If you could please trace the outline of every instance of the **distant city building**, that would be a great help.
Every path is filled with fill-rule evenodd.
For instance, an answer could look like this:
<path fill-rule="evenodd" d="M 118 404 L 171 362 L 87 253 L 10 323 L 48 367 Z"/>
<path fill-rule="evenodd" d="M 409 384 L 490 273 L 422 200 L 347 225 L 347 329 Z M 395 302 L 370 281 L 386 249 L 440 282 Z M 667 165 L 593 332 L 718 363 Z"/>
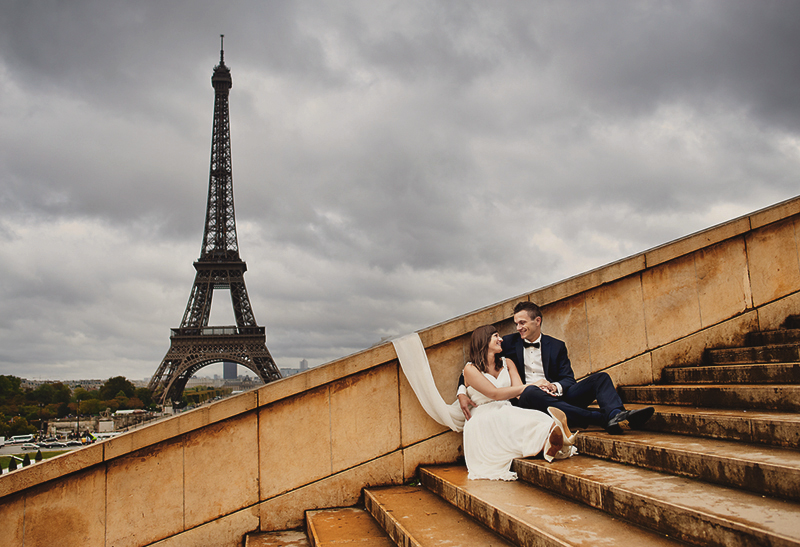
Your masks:
<path fill-rule="evenodd" d="M 106 381 L 107 380 L 93 379 L 69 380 L 32 380 L 24 378 L 20 378 L 21 382 L 21 387 L 24 389 L 35 389 L 44 384 L 51 384 L 59 382 L 70 388 L 73 391 L 79 387 L 89 391 L 97 390 L 101 388 Z"/>
<path fill-rule="evenodd" d="M 308 362 L 306 359 L 302 359 L 299 364 L 299 368 L 280 368 L 280 371 L 283 377 L 291 376 L 308 370 Z"/>
<path fill-rule="evenodd" d="M 101 433 L 118 432 L 145 422 L 158 418 L 162 414 L 137 409 L 118 411 L 112 413 L 103 413 L 99 416 L 81 416 L 79 421 L 74 418 L 52 419 L 48 421 L 47 435 L 55 437 L 73 437 L 80 433 L 89 432 L 94 434 Z"/>
<path fill-rule="evenodd" d="M 188 379 L 185 388 L 204 387 L 210 387 L 217 388 L 221 387 L 227 383 L 224 380 L 205 377 L 200 377 L 194 376 Z"/>
<path fill-rule="evenodd" d="M 72 391 L 78 388 L 81 388 L 87 391 L 95 391 L 100 389 L 107 381 L 107 379 L 90 379 L 68 380 L 46 379 L 48 380 L 35 379 L 33 380 L 24 378 L 20 378 L 20 384 L 22 389 L 36 389 L 44 384 L 49 384 L 60 383 L 66 386 Z M 142 380 L 129 380 L 136 388 L 143 387 L 147 387 L 150 380 L 148 377 Z"/>
<path fill-rule="evenodd" d="M 223 379 L 228 380 L 236 380 L 238 376 L 238 368 L 237 363 L 231 362 L 225 361 L 227 362 L 223 362 Z"/>

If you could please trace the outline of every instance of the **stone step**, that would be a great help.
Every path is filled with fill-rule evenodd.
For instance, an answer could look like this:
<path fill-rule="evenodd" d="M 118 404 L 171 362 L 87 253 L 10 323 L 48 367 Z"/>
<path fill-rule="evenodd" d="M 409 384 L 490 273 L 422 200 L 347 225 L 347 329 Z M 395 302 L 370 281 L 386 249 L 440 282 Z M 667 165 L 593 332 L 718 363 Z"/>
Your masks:
<path fill-rule="evenodd" d="M 774 345 L 750 347 L 724 348 L 707 350 L 704 355 L 704 364 L 710 365 L 731 364 L 768 363 L 795 362 L 800 361 L 800 344 L 776 344 Z"/>
<path fill-rule="evenodd" d="M 662 372 L 661 384 L 715 384 L 719 383 L 738 384 L 785 384 L 800 383 L 800 363 L 777 363 L 773 364 L 749 364 L 666 368 Z"/>
<path fill-rule="evenodd" d="M 705 384 L 701 385 L 671 385 L 625 386 L 619 387 L 618 391 L 624 402 L 644 404 L 687 405 L 701 407 L 756 409 L 765 410 L 796 411 L 800 410 L 800 385 L 774 384 L 764 385 Z"/>
<path fill-rule="evenodd" d="M 343 545 L 357 544 L 362 547 L 394 547 L 395 544 L 386 532 L 370 514 L 364 509 L 356 507 L 341 508 L 306 511 L 307 536 L 312 547 L 331 547 Z"/>
<path fill-rule="evenodd" d="M 745 346 L 763 346 L 777 344 L 788 344 L 795 343 L 800 344 L 800 328 L 794 328 L 790 329 L 783 329 L 768 331 L 759 331 L 748 333 L 745 337 Z"/>
<path fill-rule="evenodd" d="M 659 431 L 706 438 L 719 439 L 792 448 L 800 447 L 800 415 L 793 413 L 757 410 L 700 408 L 688 406 L 655 405 L 656 412 L 643 428 L 648 431 Z M 639 405 L 629 405 L 630 408 Z"/>
<path fill-rule="evenodd" d="M 408 546 L 465 545 L 511 547 L 510 543 L 422 486 L 396 486 L 364 489 L 365 507 L 388 533 L 397 545 Z"/>
<path fill-rule="evenodd" d="M 584 456 L 578 456 L 548 464 L 542 460 L 515 460 L 513 468 L 522 480 L 605 511 L 613 516 L 693 544 L 716 547 L 739 545 L 767 545 L 800 546 L 800 504 L 669 474 Z"/>
<path fill-rule="evenodd" d="M 800 453 L 795 450 L 711 439 L 696 438 L 659 432 L 633 431 L 623 436 L 592 432 L 581 433 L 576 441 L 580 454 L 674 474 L 778 497 L 800 501 Z"/>
<path fill-rule="evenodd" d="M 306 547 L 310 546 L 307 536 L 304 532 L 295 530 L 287 530 L 289 531 L 267 532 L 258 532 L 250 533 L 245 536 L 244 547 Z"/>
<path fill-rule="evenodd" d="M 480 522 L 496 531 L 513 544 L 521 546 L 554 546 L 595 547 L 603 545 L 614 546 L 675 546 L 684 544 L 671 538 L 619 520 L 601 511 L 596 510 L 582 503 L 569 500 L 540 488 L 517 481 L 508 482 L 479 480 L 471 481 L 467 479 L 467 469 L 463 466 L 433 466 L 419 468 L 420 480 L 431 491 Z M 447 545 L 486 545 L 479 541 L 453 542 Z M 580 458 L 586 461 L 590 458 Z"/>

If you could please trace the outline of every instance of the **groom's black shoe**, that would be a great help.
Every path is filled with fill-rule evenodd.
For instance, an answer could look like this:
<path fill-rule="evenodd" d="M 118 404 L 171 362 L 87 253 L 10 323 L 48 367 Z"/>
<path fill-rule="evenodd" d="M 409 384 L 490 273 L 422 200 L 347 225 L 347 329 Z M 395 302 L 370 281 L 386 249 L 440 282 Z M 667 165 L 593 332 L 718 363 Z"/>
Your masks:
<path fill-rule="evenodd" d="M 605 428 L 608 433 L 613 434 L 620 434 L 623 432 L 620 424 L 624 421 L 628 421 L 630 427 L 636 429 L 642 427 L 654 414 L 654 407 L 646 407 L 641 409 L 624 410 L 619 412 L 609 419 Z"/>
<path fill-rule="evenodd" d="M 631 428 L 636 429 L 643 427 L 646 422 L 653 416 L 655 408 L 651 407 L 645 407 L 645 408 L 630 410 L 627 419 Z"/>
<path fill-rule="evenodd" d="M 618 435 L 624 433 L 621 427 L 621 423 L 627 419 L 628 411 L 622 410 L 609 419 L 605 427 L 606 431 L 610 434 L 614 435 Z"/>

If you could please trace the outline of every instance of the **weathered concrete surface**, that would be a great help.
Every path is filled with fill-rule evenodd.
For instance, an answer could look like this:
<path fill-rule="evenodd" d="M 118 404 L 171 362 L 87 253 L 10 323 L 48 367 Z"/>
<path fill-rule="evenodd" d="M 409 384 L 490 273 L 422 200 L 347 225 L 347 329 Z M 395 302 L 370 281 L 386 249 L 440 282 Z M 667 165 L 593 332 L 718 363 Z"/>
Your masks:
<path fill-rule="evenodd" d="M 512 545 L 427 489 L 419 486 L 402 486 L 386 488 L 368 489 L 365 493 L 365 504 L 368 510 L 388 533 L 397 545 L 414 545 L 425 546 L 448 545 L 474 545 L 504 547 L 511 547 Z"/>
<path fill-rule="evenodd" d="M 712 384 L 702 385 L 671 385 L 627 386 L 619 388 L 623 400 L 642 404 L 681 405 L 704 407 L 773 410 L 792 412 L 800 411 L 800 385 L 775 384 L 759 385 Z"/>
<path fill-rule="evenodd" d="M 387 533 L 368 512 L 361 508 L 350 507 L 308 512 L 306 516 L 308 536 L 310 543 L 313 547 L 330 547 L 356 545 L 363 547 L 394 547 L 395 543 L 391 539 Z"/>
<path fill-rule="evenodd" d="M 662 382 L 673 384 L 716 384 L 724 382 L 743 384 L 779 384 L 800 383 L 800 363 L 792 362 L 788 363 L 754 364 L 733 365 L 724 367 L 716 366 L 681 367 L 663 370 Z"/>
<path fill-rule="evenodd" d="M 781 412 L 756 409 L 724 409 L 655 405 L 656 413 L 645 426 L 646 430 L 661 431 L 703 437 L 732 440 L 793 448 L 800 446 L 800 415 L 793 412 Z M 645 405 L 626 405 L 632 407 Z"/>
<path fill-rule="evenodd" d="M 310 543 L 305 532 L 293 530 L 288 531 L 268 532 L 248 534 L 246 537 L 245 547 L 309 547 Z"/>
<path fill-rule="evenodd" d="M 682 540 L 709 545 L 800 545 L 800 505 L 736 489 L 696 481 L 675 475 L 587 457 L 574 457 L 547 465 L 543 460 L 516 460 L 515 469 L 523 480 L 600 509 L 612 515 Z"/>
<path fill-rule="evenodd" d="M 697 438 L 657 432 L 630 431 L 622 436 L 612 436 L 602 432 L 586 432 L 579 435 L 577 446 L 581 454 L 638 466 L 769 495 L 800 501 L 800 452 L 781 448 L 712 439 Z"/>
<path fill-rule="evenodd" d="M 486 481 L 468 481 L 466 469 L 462 466 L 442 466 L 421 468 L 421 481 L 426 487 L 485 525 L 489 527 L 516 545 L 568 545 L 577 547 L 656 546 L 673 546 L 681 544 L 657 534 L 627 523 L 577 502 L 573 502 L 547 491 L 522 482 Z M 461 545 L 477 545 L 481 543 L 465 541 Z"/>

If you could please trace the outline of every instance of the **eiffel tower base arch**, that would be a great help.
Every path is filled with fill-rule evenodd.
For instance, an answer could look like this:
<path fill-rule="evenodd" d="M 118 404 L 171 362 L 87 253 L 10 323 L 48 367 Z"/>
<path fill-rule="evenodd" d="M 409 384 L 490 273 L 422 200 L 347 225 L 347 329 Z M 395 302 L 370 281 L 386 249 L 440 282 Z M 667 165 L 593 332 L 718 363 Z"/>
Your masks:
<path fill-rule="evenodd" d="M 249 369 L 266 384 L 282 377 L 266 346 L 266 337 L 263 327 L 240 329 L 236 327 L 208 327 L 200 329 L 173 329 L 170 348 L 152 379 L 149 386 L 156 400 L 163 404 L 180 401 L 187 382 L 198 370 L 215 363 L 225 361 L 235 362 Z M 240 333 L 239 330 L 252 331 L 261 331 L 254 333 Z M 196 331 L 188 333 L 180 331 Z"/>

